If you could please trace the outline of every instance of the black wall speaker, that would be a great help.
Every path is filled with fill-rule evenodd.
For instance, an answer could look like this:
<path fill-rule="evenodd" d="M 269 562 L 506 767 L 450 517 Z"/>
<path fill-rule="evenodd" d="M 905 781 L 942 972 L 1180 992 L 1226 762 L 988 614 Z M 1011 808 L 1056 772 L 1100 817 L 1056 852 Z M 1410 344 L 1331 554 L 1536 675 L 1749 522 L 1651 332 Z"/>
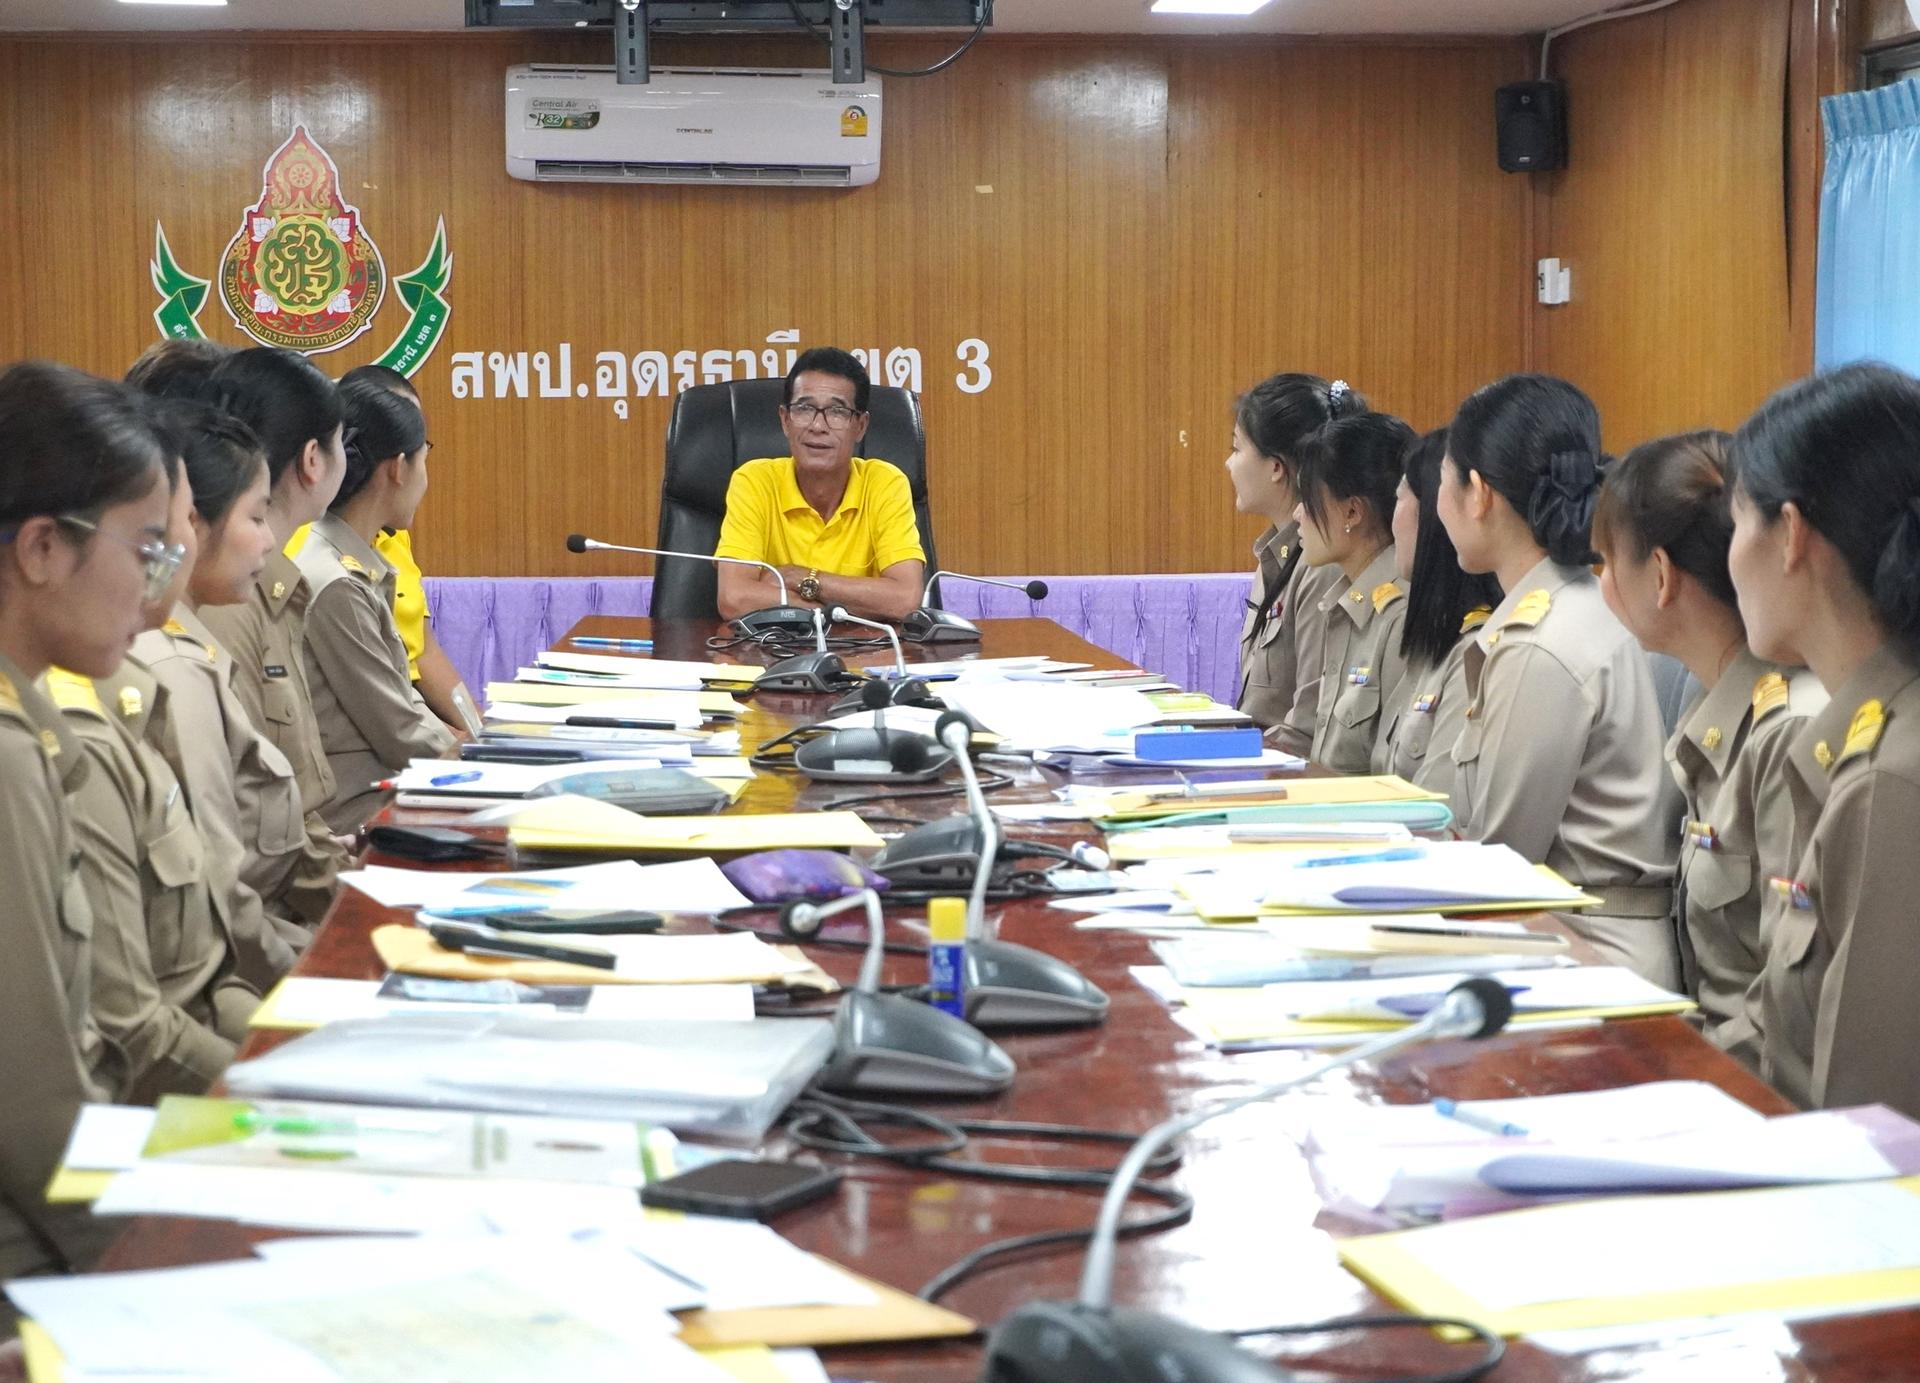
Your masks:
<path fill-rule="evenodd" d="M 1503 85 L 1496 90 L 1496 109 L 1499 166 L 1507 172 L 1531 172 L 1565 168 L 1568 151 L 1565 84 L 1559 81 L 1544 80 Z"/>

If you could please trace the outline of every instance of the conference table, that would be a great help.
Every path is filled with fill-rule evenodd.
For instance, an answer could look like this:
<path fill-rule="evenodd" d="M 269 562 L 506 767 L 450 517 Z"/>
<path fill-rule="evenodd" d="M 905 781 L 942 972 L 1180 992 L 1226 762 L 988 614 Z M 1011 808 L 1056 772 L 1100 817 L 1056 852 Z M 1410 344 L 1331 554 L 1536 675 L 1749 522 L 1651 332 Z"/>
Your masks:
<path fill-rule="evenodd" d="M 1114 1299 L 1212 1329 L 1239 1330 L 1392 1309 L 1337 1263 L 1332 1237 L 1355 1231 L 1322 1205 L 1280 1106 L 1266 1105 L 1230 1115 L 1188 1136 L 1175 1179 L 1196 1201 L 1190 1222 L 1121 1246 Z M 1076 930 L 1071 913 L 1033 898 L 999 908 L 1001 936 L 1067 958 L 1112 996 L 1109 1020 L 1094 1028 L 994 1034 L 1019 1066 L 1013 1088 L 991 1100 L 926 1102 L 941 1116 L 1070 1123 L 1138 1134 L 1168 1116 L 1284 1078 L 1311 1060 L 1299 1050 L 1220 1054 L 1186 1032 L 1128 971 L 1153 959 L 1145 941 L 1126 933 Z M 1788 1104 L 1674 1016 L 1472 1041 L 1443 1041 L 1341 1072 L 1288 1100 L 1399 1102 L 1540 1095 L 1672 1079 L 1707 1080 L 1766 1114 L 1785 1112 Z M 1010 1185 L 836 1157 L 847 1173 L 839 1194 L 778 1218 L 779 1232 L 857 1272 L 910 1293 L 977 1246 L 1015 1235 L 1088 1226 L 1096 1210 L 1098 1191 Z M 1491 1378 L 1509 1383 L 1537 1380 L 1860 1380 L 1920 1377 L 1920 1310 L 1794 1324 L 1742 1323 L 1671 1346 L 1647 1343 L 1565 1358 L 1516 1340 Z M 1286 1367 L 1353 1379 L 1424 1373 L 1465 1363 L 1467 1354 L 1417 1329 L 1249 1343 Z M 273 1232 L 224 1222 L 150 1217 L 133 1220 L 101 1265 L 108 1269 L 149 1268 L 240 1257 Z M 1073 1296 L 1082 1254 L 1072 1247 L 1031 1255 L 972 1276 L 941 1302 L 988 1327 L 1026 1301 Z M 977 1339 L 825 1349 L 822 1356 L 834 1378 L 882 1383 L 972 1383 L 984 1357 Z M 295 974 L 371 979 L 384 973 L 369 939 L 373 927 L 405 917 L 344 888 Z M 1035 654 L 1107 668 L 1124 664 L 1046 620 L 985 621 L 981 645 L 908 647 L 910 660 Z M 712 650 L 724 627 L 597 616 L 581 621 L 558 648 L 607 653 L 574 637 L 653 639 L 653 657 L 766 663 L 759 648 Z M 794 774 L 761 772 L 734 810 L 812 810 L 869 791 L 866 785 L 805 783 Z M 739 724 L 745 749 L 822 716 L 828 697 L 759 695 L 745 700 Z M 1113 1164 L 1119 1153 L 1023 1140 L 971 1147 L 967 1156 L 1080 1168 Z M 1061 782 L 1057 775 L 1018 770 L 995 801 L 1040 800 Z M 908 798 L 881 810 L 927 820 L 961 810 L 959 797 Z M 811 952 L 835 979 L 850 983 L 860 956 L 852 947 Z M 1088 833 L 1081 827 L 1019 825 L 1014 835 L 1066 842 Z M 921 958 L 889 956 L 888 981 L 924 981 Z M 846 655 L 851 663 L 892 662 L 892 650 L 871 646 Z M 266 1051 L 292 1034 L 255 1033 L 242 1058 Z M 1713 1244 L 1661 1248 L 1709 1257 Z M 705 920 L 679 919 L 676 928 L 704 930 Z M 789 1151 L 777 1130 L 767 1149 Z M 442 820 L 416 811 L 394 819 Z M 828 935 L 858 936 L 833 922 Z"/>

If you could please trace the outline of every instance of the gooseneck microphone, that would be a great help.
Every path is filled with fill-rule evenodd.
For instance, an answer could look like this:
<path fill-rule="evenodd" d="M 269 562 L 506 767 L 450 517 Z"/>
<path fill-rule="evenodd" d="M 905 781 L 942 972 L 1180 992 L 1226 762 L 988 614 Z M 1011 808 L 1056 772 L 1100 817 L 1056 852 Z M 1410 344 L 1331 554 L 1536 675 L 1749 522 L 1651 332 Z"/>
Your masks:
<path fill-rule="evenodd" d="M 815 1082 L 825 1089 L 861 1093 L 984 1095 L 1007 1089 L 1015 1073 L 1013 1062 L 1001 1048 L 965 1022 L 926 1004 L 880 990 L 884 951 L 884 919 L 879 894 L 869 887 L 828 903 L 792 902 L 781 912 L 781 930 L 801 941 L 812 940 L 829 917 L 864 907 L 869 941 L 855 986 L 843 996 L 835 1021 L 835 1048 Z"/>
<path fill-rule="evenodd" d="M 785 581 L 776 567 L 763 561 L 724 557 L 711 554 L 606 543 L 576 533 L 568 536 L 566 546 L 571 553 L 580 554 L 595 551 L 613 551 L 660 557 L 681 557 L 713 564 L 752 567 L 770 573 L 776 582 L 780 597 L 779 605 L 750 612 L 731 622 L 745 632 L 758 635 L 770 633 L 789 638 L 802 637 L 814 628 L 810 610 L 790 605 Z"/>
<path fill-rule="evenodd" d="M 1015 1383 L 1044 1377 L 1052 1383 L 1112 1383 L 1116 1380 L 1182 1379 L 1195 1383 L 1282 1383 L 1280 1374 L 1239 1349 L 1233 1339 L 1147 1312 L 1112 1307 L 1111 1296 L 1119 1227 L 1130 1192 L 1149 1164 L 1174 1140 L 1206 1122 L 1271 1099 L 1339 1069 L 1438 1038 L 1482 1038 L 1501 1030 L 1512 1015 L 1512 1000 L 1504 985 L 1479 975 L 1457 984 L 1428 1015 L 1406 1028 L 1384 1034 L 1325 1059 L 1297 1075 L 1242 1096 L 1163 1122 L 1136 1141 L 1109 1184 L 1089 1247 L 1077 1301 L 1037 1302 L 1021 1307 L 991 1332 L 984 1377 L 987 1383 Z"/>
<path fill-rule="evenodd" d="M 1044 599 L 1049 591 L 1047 584 L 1037 579 L 1021 583 L 938 570 L 931 576 L 923 589 L 922 604 L 903 621 L 903 635 L 907 640 L 920 643 L 953 642 L 979 642 L 982 633 L 976 625 L 962 617 L 929 605 L 935 582 L 943 577 L 1021 591 L 1034 600 Z"/>
<path fill-rule="evenodd" d="M 970 754 L 973 725 L 961 712 L 947 711 L 935 724 L 936 739 L 956 760 L 963 777 L 977 859 L 968 905 L 964 1001 L 967 1020 L 979 1027 L 1056 1027 L 1098 1024 L 1108 1015 L 1109 997 L 1066 962 L 1038 950 L 997 939 L 987 932 L 984 904 L 1000 842 L 998 826 L 987 805 Z"/>
<path fill-rule="evenodd" d="M 907 676 L 903 650 L 898 634 L 891 624 L 854 615 L 843 605 L 837 604 L 827 608 L 826 619 L 829 624 L 847 623 L 880 631 L 885 634 L 894 652 L 896 677 L 904 682 Z"/>

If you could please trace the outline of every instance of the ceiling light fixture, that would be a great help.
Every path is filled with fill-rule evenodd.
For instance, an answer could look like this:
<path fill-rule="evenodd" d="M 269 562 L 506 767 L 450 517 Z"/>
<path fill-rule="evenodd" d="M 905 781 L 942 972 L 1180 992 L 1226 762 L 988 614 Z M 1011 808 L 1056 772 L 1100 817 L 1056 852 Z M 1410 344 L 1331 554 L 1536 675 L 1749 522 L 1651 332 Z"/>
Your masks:
<path fill-rule="evenodd" d="M 1270 0 L 1154 0 L 1150 8 L 1154 14 L 1225 17 L 1245 17 L 1264 7 Z"/>

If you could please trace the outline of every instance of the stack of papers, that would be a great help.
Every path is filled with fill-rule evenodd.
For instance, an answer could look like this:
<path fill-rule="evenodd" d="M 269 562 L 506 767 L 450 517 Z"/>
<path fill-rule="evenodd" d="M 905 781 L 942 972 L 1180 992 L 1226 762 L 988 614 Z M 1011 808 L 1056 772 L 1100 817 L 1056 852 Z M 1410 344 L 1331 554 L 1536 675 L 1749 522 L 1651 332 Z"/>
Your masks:
<path fill-rule="evenodd" d="M 754 993 L 752 984 L 653 984 L 531 985 L 508 979 L 473 981 L 419 977 L 395 973 L 380 981 L 290 975 L 275 985 L 249 1020 L 250 1028 L 308 1031 L 336 1022 L 362 1018 L 421 1016 L 453 1012 L 502 1011 L 534 1016 L 639 1019 L 682 1022 L 749 1021 L 754 1017 Z"/>
<path fill-rule="evenodd" d="M 709 858 L 698 858 L 646 866 L 623 861 L 556 869 L 492 873 L 371 866 L 341 873 L 340 883 L 356 888 L 387 908 L 414 908 L 449 917 L 559 909 L 577 912 L 616 912 L 634 909 L 707 915 L 752 905 Z M 587 803 L 641 824 L 645 820 L 605 803 Z M 555 798 L 548 805 L 558 807 L 571 799 Z"/>
<path fill-rule="evenodd" d="M 778 985 L 816 969 L 811 963 L 750 933 L 671 935 L 602 935 L 541 933 L 541 941 L 610 953 L 615 960 L 612 970 L 560 961 L 496 956 L 444 949 L 424 928 L 394 924 L 375 928 L 371 940 L 382 961 L 392 970 L 406 974 L 459 979 L 512 979 L 528 984 L 591 985 Z"/>
<path fill-rule="evenodd" d="M 1600 900 L 1574 887 L 1544 865 L 1533 865 L 1505 846 L 1466 842 L 1419 842 L 1401 846 L 1334 848 L 1293 844 L 1260 855 L 1257 863 L 1230 865 L 1176 879 L 1172 887 L 1192 903 L 1198 915 L 1211 922 L 1234 923 L 1275 916 L 1330 917 L 1408 913 L 1444 915 L 1565 911 L 1596 906 Z M 1115 841 L 1116 856 L 1129 837 Z"/>
<path fill-rule="evenodd" d="M 1186 987 L 1255 987 L 1290 981 L 1381 979 L 1421 975 L 1480 974 L 1572 964 L 1558 952 L 1566 948 L 1560 938 L 1538 937 L 1558 944 L 1536 955 L 1524 954 L 1527 943 L 1539 935 L 1518 927 L 1498 934 L 1512 950 L 1500 950 L 1501 942 L 1489 941 L 1485 954 L 1427 954 L 1386 950 L 1343 954 L 1313 948 L 1278 930 L 1211 932 L 1152 942 L 1152 949 L 1179 985 Z"/>
<path fill-rule="evenodd" d="M 756 682 L 764 669 L 758 666 L 577 653 L 548 650 L 537 655 L 538 667 L 619 679 L 633 686 L 672 689 L 685 683 L 689 689 L 697 689 L 706 683 L 749 684 Z"/>
<path fill-rule="evenodd" d="M 727 693 L 646 690 L 600 684 L 588 686 L 562 685 L 545 682 L 491 682 L 487 689 L 486 720 L 526 720 L 528 708 L 578 708 L 571 714 L 597 717 L 672 720 L 684 728 L 697 728 L 702 719 L 734 719 L 739 715 L 740 704 Z"/>
<path fill-rule="evenodd" d="M 1141 978 L 1158 994 L 1176 1004 L 1175 1019 L 1212 1045 L 1229 1048 L 1347 1045 L 1389 1028 L 1406 1025 L 1431 1010 L 1466 973 L 1461 971 L 1406 977 L 1281 982 L 1256 988 L 1183 987 L 1149 967 Z M 1492 972 L 1512 993 L 1515 1010 L 1510 1027 L 1559 1026 L 1569 1022 L 1683 1013 L 1696 1007 L 1690 998 L 1663 990 L 1620 967 L 1570 966 Z"/>
<path fill-rule="evenodd" d="M 850 811 L 646 818 L 607 803 L 574 797 L 558 797 L 515 816 L 508 835 L 515 849 L 553 854 L 728 854 L 780 848 L 879 848 L 885 843 L 862 818 Z M 632 898 L 626 906 L 653 906 Z"/>

